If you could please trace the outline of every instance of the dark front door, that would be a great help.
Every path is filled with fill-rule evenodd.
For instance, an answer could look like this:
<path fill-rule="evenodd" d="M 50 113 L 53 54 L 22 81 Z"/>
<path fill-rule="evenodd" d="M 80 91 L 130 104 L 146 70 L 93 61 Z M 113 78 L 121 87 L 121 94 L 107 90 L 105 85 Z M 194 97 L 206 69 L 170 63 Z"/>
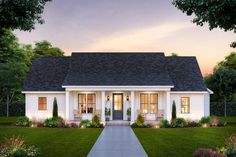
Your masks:
<path fill-rule="evenodd" d="M 113 120 L 123 120 L 123 94 L 121 93 L 117 94 L 119 93 L 114 93 L 113 96 Z"/>

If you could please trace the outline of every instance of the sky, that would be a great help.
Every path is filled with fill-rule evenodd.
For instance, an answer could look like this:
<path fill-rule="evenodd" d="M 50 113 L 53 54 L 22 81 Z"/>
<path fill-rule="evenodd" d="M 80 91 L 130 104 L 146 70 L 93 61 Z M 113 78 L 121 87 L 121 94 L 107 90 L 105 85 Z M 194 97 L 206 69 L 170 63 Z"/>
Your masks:
<path fill-rule="evenodd" d="M 46 4 L 44 12 L 42 16 L 45 21 L 43 25 L 37 24 L 35 30 L 30 32 L 14 31 L 22 44 L 34 44 L 35 41 L 46 40 L 50 41 L 53 45 L 64 50 L 66 55 L 70 55 L 73 52 L 149 52 L 164 52 L 166 56 L 176 52 L 179 56 L 196 56 L 200 66 L 203 75 L 211 73 L 215 65 L 236 49 L 230 48 L 229 44 L 236 39 L 234 32 L 225 32 L 219 29 L 209 30 L 207 24 L 203 27 L 197 26 L 190 21 L 194 18 L 186 15 L 172 5 L 170 0 L 54 0 Z"/>

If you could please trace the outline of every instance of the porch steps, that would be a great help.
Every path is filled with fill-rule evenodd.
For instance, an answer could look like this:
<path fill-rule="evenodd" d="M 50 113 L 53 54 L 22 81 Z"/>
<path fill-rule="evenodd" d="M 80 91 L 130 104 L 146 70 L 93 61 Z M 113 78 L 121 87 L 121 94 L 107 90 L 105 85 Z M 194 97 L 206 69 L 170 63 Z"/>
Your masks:
<path fill-rule="evenodd" d="M 112 121 L 107 121 L 106 124 L 106 126 L 129 126 L 130 125 L 130 121 L 118 120 L 110 120 Z"/>

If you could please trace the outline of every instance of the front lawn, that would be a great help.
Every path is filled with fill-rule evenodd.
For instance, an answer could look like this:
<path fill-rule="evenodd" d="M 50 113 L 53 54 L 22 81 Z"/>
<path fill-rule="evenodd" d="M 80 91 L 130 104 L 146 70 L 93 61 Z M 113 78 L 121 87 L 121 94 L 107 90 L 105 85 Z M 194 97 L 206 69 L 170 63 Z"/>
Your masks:
<path fill-rule="evenodd" d="M 16 119 L 14 118 L 4 118 L 0 117 L 0 141 L 2 141 L 5 137 L 9 137 L 13 135 L 18 135 L 23 136 L 27 144 L 34 145 L 39 148 L 40 148 L 42 157 L 49 157 L 53 156 L 62 157 L 76 157 L 80 156 L 83 157 L 87 155 L 92 147 L 96 141 L 102 130 L 102 129 L 89 129 L 67 128 L 20 128 L 8 125 Z"/>
<path fill-rule="evenodd" d="M 148 155 L 148 156 L 153 157 L 167 157 L 165 156 L 174 157 L 191 157 L 193 152 L 200 147 L 209 147 L 214 148 L 218 146 L 223 146 L 225 138 L 232 134 L 236 134 L 236 125 L 230 125 L 232 126 L 213 128 L 183 128 L 149 129 L 143 129 L 137 128 L 133 129 L 136 135 L 140 141 Z M 235 122 L 236 118 L 230 118 L 230 122 Z"/>

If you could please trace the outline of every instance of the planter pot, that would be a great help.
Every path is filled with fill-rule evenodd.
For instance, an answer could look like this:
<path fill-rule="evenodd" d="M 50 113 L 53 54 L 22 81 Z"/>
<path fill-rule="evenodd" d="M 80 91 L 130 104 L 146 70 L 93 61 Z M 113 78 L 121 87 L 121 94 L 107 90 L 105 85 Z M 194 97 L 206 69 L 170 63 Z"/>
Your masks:
<path fill-rule="evenodd" d="M 127 120 L 130 121 L 131 119 L 131 117 L 127 117 Z"/>
<path fill-rule="evenodd" d="M 110 117 L 106 117 L 106 121 L 109 121 L 110 119 Z"/>

